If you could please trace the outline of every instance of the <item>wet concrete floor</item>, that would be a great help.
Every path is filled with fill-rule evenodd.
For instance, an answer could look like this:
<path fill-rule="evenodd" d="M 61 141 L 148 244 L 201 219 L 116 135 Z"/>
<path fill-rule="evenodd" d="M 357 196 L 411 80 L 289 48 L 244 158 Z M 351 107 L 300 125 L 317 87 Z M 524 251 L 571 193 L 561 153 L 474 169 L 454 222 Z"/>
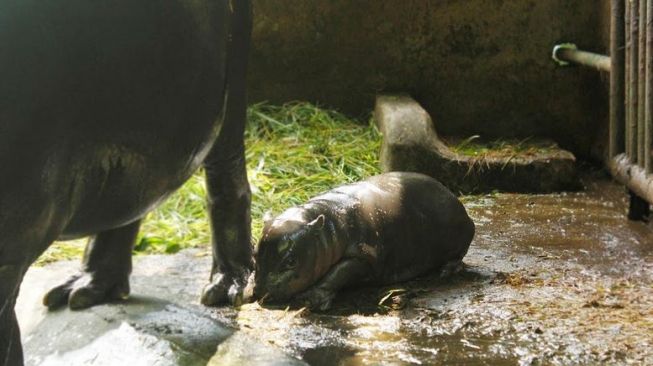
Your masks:
<path fill-rule="evenodd" d="M 296 309 L 269 309 L 253 303 L 239 308 L 208 309 L 198 305 L 198 295 L 209 274 L 210 258 L 206 252 L 186 251 L 176 255 L 138 257 L 134 266 L 131 300 L 77 312 L 66 310 L 47 312 L 40 304 L 40 298 L 47 288 L 60 282 L 77 267 L 68 261 L 31 269 L 22 287 L 18 308 L 28 365 L 237 365 L 376 365 L 449 364 L 488 365 L 573 364 L 653 364 L 653 228 L 626 220 L 626 197 L 624 189 L 598 174 L 585 177 L 585 192 L 551 195 L 523 195 L 501 194 L 462 198 L 477 227 L 477 234 L 465 262 L 465 270 L 445 279 L 437 275 L 386 288 L 349 290 L 337 299 L 333 310 L 323 315 Z"/>

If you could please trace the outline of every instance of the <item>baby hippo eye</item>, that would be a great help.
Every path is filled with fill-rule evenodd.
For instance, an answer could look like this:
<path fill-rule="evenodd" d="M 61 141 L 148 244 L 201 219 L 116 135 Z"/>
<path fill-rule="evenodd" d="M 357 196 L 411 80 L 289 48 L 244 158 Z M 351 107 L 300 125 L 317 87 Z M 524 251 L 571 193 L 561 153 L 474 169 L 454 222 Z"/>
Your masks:
<path fill-rule="evenodd" d="M 297 260 L 296 257 L 292 256 L 289 256 L 291 257 L 287 257 L 283 262 L 282 265 L 285 270 L 289 270 L 295 268 L 297 264 Z"/>

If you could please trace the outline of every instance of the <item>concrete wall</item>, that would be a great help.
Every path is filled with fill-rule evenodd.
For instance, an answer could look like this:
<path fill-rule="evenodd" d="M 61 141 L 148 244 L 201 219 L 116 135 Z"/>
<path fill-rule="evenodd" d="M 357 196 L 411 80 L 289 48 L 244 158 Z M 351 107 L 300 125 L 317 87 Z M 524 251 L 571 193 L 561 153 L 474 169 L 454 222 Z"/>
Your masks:
<path fill-rule="evenodd" d="M 250 99 L 277 102 L 292 100 L 309 100 L 355 115 L 367 115 L 372 109 L 375 93 L 385 91 L 405 91 L 417 98 L 433 116 L 441 134 L 467 136 L 479 134 L 486 138 L 539 136 L 552 138 L 581 156 L 588 157 L 599 141 L 607 109 L 606 89 L 598 72 L 576 68 L 560 69 L 549 59 L 553 45 L 562 41 L 574 41 L 584 49 L 606 52 L 604 18 L 607 0 L 258 0 L 254 0 L 255 21 L 250 76 Z"/>

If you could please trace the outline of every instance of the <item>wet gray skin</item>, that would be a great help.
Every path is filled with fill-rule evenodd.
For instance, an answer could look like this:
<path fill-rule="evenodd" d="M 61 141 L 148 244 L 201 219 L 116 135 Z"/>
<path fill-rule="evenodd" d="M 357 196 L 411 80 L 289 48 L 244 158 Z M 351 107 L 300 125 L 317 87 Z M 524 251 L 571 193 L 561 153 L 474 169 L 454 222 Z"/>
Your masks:
<path fill-rule="evenodd" d="M 294 299 L 313 309 L 327 310 L 339 289 L 352 286 L 374 284 L 389 284 L 407 280 L 431 271 L 460 264 L 474 235 L 474 225 L 459 200 L 447 189 L 434 179 L 421 174 L 396 172 L 376 176 L 362 182 L 339 187 L 314 198 L 299 207 L 291 208 L 274 219 L 267 222 L 257 249 L 254 297 L 276 302 L 285 302 Z"/>

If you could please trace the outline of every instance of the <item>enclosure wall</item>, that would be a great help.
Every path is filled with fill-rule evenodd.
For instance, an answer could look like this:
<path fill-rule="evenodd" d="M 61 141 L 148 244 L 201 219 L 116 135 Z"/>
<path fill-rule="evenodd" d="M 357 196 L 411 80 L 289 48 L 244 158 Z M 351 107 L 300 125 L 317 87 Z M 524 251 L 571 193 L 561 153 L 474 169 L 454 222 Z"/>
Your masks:
<path fill-rule="evenodd" d="M 421 102 L 433 116 L 439 131 L 449 135 L 481 135 L 486 138 L 539 136 L 552 138 L 584 157 L 602 150 L 603 116 L 607 115 L 607 91 L 597 71 L 578 68 L 559 69 L 550 59 L 552 45 L 567 41 L 574 41 L 584 50 L 607 53 L 607 45 L 604 41 L 603 16 L 606 7 L 599 1 L 591 0 L 254 0 L 255 17 L 253 46 L 249 85 L 252 101 L 266 100 L 276 102 L 301 99 L 317 102 L 356 115 L 364 115 L 371 111 L 375 94 L 380 91 L 408 91 Z"/>

